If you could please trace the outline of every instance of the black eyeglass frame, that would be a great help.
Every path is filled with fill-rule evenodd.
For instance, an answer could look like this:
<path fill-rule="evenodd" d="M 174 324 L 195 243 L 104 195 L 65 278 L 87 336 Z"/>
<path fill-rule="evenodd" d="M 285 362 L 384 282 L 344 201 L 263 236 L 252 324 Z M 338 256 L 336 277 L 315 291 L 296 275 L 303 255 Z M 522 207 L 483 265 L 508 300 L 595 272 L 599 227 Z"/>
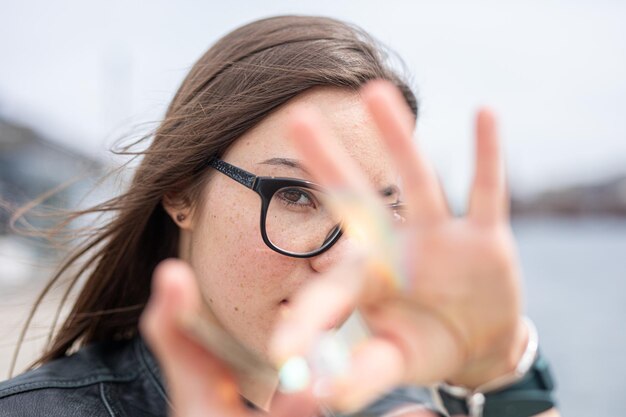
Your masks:
<path fill-rule="evenodd" d="M 254 191 L 260 196 L 261 202 L 260 229 L 262 238 L 265 244 L 271 249 L 279 253 L 290 257 L 299 258 L 308 258 L 316 256 L 328 250 L 338 241 L 342 234 L 341 224 L 337 224 L 331 231 L 326 239 L 320 247 L 310 252 L 304 253 L 297 253 L 288 251 L 278 247 L 272 243 L 267 234 L 266 227 L 266 218 L 270 202 L 276 191 L 288 187 L 301 187 L 323 192 L 323 188 L 312 182 L 294 178 L 278 177 L 258 176 L 226 162 L 216 157 L 208 160 L 208 165 L 241 184 Z"/>

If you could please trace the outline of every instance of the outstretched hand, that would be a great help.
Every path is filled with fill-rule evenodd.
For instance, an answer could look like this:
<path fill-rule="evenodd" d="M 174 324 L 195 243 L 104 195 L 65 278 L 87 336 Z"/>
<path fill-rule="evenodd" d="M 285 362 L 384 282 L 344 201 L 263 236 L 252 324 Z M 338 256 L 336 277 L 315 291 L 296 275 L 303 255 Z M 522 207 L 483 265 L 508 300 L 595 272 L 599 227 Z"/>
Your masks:
<path fill-rule="evenodd" d="M 401 268 L 409 273 L 403 288 L 393 288 L 386 279 L 369 270 L 365 262 L 329 272 L 326 277 L 313 282 L 293 300 L 291 313 L 278 327 L 271 347 L 277 362 L 305 352 L 331 319 L 347 309 L 358 308 L 372 333 L 372 338 L 353 353 L 349 371 L 339 379 L 324 382 L 330 395 L 326 400 L 342 410 L 355 410 L 397 384 L 428 384 L 443 380 L 468 387 L 474 387 L 511 371 L 524 351 L 528 333 L 521 317 L 520 269 L 508 220 L 508 209 L 503 165 L 494 115 L 488 110 L 479 111 L 476 121 L 476 168 L 467 216 L 459 219 L 451 215 L 432 167 L 412 141 L 412 116 L 399 91 L 388 82 L 376 81 L 367 85 L 360 93 L 401 174 L 407 210 L 402 228 Z M 365 200 L 371 199 L 374 193 L 359 168 L 331 138 L 319 116 L 305 108 L 294 113 L 290 128 L 292 137 L 314 177 L 322 184 L 334 189 L 351 190 Z"/>

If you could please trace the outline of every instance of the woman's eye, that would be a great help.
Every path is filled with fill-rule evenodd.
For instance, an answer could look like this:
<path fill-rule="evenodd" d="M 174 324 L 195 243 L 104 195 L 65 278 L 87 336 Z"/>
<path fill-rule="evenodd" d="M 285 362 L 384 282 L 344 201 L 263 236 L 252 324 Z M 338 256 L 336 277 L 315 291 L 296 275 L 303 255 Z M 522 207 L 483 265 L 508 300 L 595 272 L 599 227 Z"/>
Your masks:
<path fill-rule="evenodd" d="M 307 206 L 315 207 L 315 203 L 312 196 L 304 190 L 293 188 L 295 189 L 285 189 L 278 192 L 280 198 L 288 205 Z"/>

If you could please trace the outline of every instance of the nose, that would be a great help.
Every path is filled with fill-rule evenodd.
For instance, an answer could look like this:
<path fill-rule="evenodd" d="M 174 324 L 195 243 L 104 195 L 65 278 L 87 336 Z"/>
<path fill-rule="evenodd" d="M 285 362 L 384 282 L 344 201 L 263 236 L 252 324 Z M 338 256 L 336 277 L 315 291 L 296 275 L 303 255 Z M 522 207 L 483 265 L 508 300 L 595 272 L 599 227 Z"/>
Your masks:
<path fill-rule="evenodd" d="M 311 258 L 309 258 L 310 265 L 316 272 L 323 273 L 331 269 L 343 260 L 347 259 L 350 255 L 356 253 L 356 246 L 354 241 L 344 233 L 335 244 L 329 249 L 321 254 Z"/>

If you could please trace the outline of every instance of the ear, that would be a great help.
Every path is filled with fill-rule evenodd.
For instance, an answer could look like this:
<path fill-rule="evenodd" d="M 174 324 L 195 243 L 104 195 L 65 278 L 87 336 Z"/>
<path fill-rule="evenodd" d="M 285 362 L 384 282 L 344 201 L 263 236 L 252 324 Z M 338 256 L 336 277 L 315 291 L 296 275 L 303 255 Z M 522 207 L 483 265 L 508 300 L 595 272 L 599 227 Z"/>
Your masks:
<path fill-rule="evenodd" d="M 164 209 L 172 219 L 175 224 L 182 230 L 191 230 L 193 225 L 192 212 L 191 205 L 187 198 L 182 198 L 179 196 L 175 196 L 171 194 L 165 194 L 162 200 L 162 204 Z"/>

